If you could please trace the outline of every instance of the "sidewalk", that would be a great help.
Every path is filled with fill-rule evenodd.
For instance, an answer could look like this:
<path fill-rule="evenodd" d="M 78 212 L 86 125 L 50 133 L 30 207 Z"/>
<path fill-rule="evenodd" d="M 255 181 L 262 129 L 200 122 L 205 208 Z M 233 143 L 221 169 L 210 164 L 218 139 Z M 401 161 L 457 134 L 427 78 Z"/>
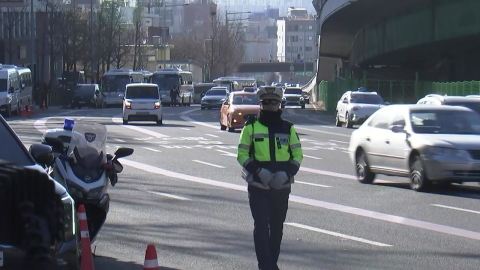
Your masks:
<path fill-rule="evenodd" d="M 333 116 L 335 115 L 331 112 L 326 111 L 325 107 L 323 105 L 323 101 L 319 101 L 317 102 L 312 102 L 311 104 L 315 111 L 320 114 L 327 116 Z"/>

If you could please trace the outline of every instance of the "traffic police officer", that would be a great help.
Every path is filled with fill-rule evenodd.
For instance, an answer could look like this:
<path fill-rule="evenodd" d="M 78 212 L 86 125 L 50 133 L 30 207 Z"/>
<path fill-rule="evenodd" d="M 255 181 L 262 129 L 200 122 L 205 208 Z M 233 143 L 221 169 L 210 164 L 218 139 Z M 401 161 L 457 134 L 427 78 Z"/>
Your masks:
<path fill-rule="evenodd" d="M 259 116 L 249 119 L 242 130 L 238 147 L 237 159 L 243 168 L 243 178 L 248 182 L 249 203 L 254 222 L 254 242 L 259 270 L 275 270 L 279 269 L 277 265 L 283 233 L 283 226 L 286 216 L 291 185 L 303 159 L 303 154 L 299 138 L 293 124 L 281 118 L 282 112 L 279 108 L 283 97 L 283 89 L 269 86 L 263 86 L 256 93 L 261 102 Z"/>

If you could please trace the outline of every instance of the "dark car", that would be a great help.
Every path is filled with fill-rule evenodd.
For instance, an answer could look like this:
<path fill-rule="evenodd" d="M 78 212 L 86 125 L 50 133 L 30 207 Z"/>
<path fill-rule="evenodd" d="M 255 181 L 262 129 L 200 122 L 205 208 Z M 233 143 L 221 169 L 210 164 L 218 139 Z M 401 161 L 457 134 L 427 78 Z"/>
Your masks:
<path fill-rule="evenodd" d="M 80 84 L 76 85 L 73 91 L 73 96 L 71 102 L 71 109 L 76 108 L 80 109 L 84 107 L 96 108 L 103 107 L 103 98 L 100 92 L 98 84 Z"/>
<path fill-rule="evenodd" d="M 29 152 L 2 116 L 0 116 L 0 138 L 2 138 L 2 147 L 0 147 L 0 160 L 4 160 L 10 162 L 15 165 L 36 170 L 47 175 L 50 180 L 55 184 L 55 193 L 61 196 L 64 208 L 62 241 L 57 243 L 50 248 L 51 256 L 55 257 L 58 263 L 67 263 L 70 270 L 79 269 L 80 244 L 80 239 L 78 235 L 76 226 L 77 220 L 74 204 L 74 200 L 70 196 L 62 185 L 52 179 L 41 165 L 45 165 L 46 160 L 53 156 L 52 149 L 49 145 L 36 144 L 32 145 Z M 18 253 L 22 251 L 16 247 L 0 244 L 0 249 L 3 253 L 3 259 L 5 262 L 12 259 L 17 258 Z"/>

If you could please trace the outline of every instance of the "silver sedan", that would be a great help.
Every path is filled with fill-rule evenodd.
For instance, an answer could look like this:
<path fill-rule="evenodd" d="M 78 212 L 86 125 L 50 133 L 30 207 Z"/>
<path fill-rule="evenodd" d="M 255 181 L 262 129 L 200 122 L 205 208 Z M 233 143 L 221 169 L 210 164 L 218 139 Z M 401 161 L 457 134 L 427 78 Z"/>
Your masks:
<path fill-rule="evenodd" d="M 433 182 L 444 183 L 480 182 L 480 115 L 467 108 L 456 106 L 415 105 L 392 105 L 379 110 L 374 114 L 358 129 L 352 133 L 349 148 L 349 155 L 355 167 L 358 181 L 367 184 L 373 183 L 376 174 L 409 177 L 412 190 L 423 191 Z"/>

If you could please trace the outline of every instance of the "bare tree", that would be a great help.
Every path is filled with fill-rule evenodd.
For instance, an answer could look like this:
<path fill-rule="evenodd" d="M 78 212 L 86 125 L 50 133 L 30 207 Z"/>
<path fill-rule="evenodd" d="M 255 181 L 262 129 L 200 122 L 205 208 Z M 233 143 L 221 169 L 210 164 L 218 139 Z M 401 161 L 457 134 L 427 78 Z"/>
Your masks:
<path fill-rule="evenodd" d="M 204 39 L 193 37 L 189 35 L 180 35 L 182 36 L 175 37 L 172 41 L 174 48 L 171 53 L 171 60 L 193 60 L 204 64 L 205 58 L 204 53 L 198 53 L 199 51 L 203 51 L 204 43 L 203 45 Z"/>
<path fill-rule="evenodd" d="M 20 21 L 20 14 L 26 12 L 27 6 L 16 8 L 8 7 L 6 8 L 7 12 L 1 16 L 1 25 L 3 25 L 4 36 L 6 36 L 6 41 L 7 45 L 5 49 L 8 56 L 9 63 L 13 63 L 13 56 L 17 53 L 17 47 L 13 43 L 15 36 L 19 35 L 21 31 L 15 31 L 18 25 L 18 29 L 20 29 L 19 25 Z"/>
<path fill-rule="evenodd" d="M 144 33 L 142 16 L 143 8 L 142 3 L 141 1 L 137 1 L 137 5 L 134 10 L 133 13 L 133 25 L 134 37 L 134 41 L 133 46 L 134 44 L 133 63 L 133 69 L 135 70 L 139 69 L 138 66 L 139 61 L 141 57 L 142 47 L 143 42 L 144 38 Z"/>
<path fill-rule="evenodd" d="M 216 19 L 217 16 L 212 16 L 211 27 L 212 28 L 211 35 L 207 38 L 205 28 L 200 31 L 195 31 L 179 37 L 173 40 L 174 48 L 172 52 L 172 59 L 179 60 L 195 60 L 209 67 L 211 77 L 216 77 L 233 73 L 241 62 L 245 51 L 244 38 L 244 31 L 240 24 L 236 24 L 232 23 L 227 26 L 225 22 Z M 220 12 L 214 13 L 219 14 Z"/>
<path fill-rule="evenodd" d="M 122 68 L 128 61 L 128 57 L 131 53 L 131 48 L 128 41 L 131 40 L 131 36 L 129 32 L 123 27 L 121 28 L 120 29 L 120 33 L 118 36 L 117 44 L 115 52 L 113 56 L 114 64 L 115 62 L 115 67 L 118 69 Z"/>

